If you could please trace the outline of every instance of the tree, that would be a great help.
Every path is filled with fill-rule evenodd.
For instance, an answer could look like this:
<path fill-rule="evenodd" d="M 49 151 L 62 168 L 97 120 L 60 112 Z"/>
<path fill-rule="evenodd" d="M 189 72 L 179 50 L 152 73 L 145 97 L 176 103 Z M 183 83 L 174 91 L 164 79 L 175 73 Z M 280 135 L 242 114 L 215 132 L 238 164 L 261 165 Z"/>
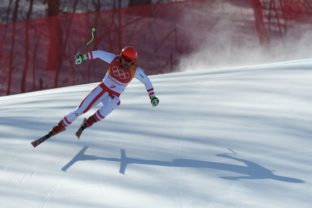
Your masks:
<path fill-rule="evenodd" d="M 129 0 L 129 6 L 134 6 L 147 4 L 151 4 L 153 2 L 150 0 Z"/>
<path fill-rule="evenodd" d="M 47 23 L 48 21 L 49 39 L 49 44 L 47 62 L 46 69 L 51 71 L 55 71 L 54 83 L 54 87 L 57 87 L 58 83 L 58 78 L 61 62 L 61 32 L 59 14 L 60 10 L 59 9 L 60 4 L 60 0 L 48 0 L 48 7 L 47 12 L 49 19 L 48 17 Z"/>
<path fill-rule="evenodd" d="M 19 0 L 16 0 L 13 12 L 12 21 L 13 19 L 13 26 L 12 33 L 11 38 L 12 36 L 12 41 L 10 47 L 11 47 L 10 51 L 9 66 L 8 77 L 7 75 L 8 80 L 8 84 L 6 93 L 8 96 L 11 92 L 12 77 L 13 71 L 14 56 L 15 40 L 16 25 L 15 22 L 17 21 L 19 5 Z M 12 2 L 13 1 L 10 1 L 10 6 Z"/>
<path fill-rule="evenodd" d="M 25 92 L 26 88 L 27 79 L 27 75 L 29 67 L 29 58 L 30 60 L 29 51 L 29 21 L 32 13 L 33 7 L 33 1 L 35 0 L 29 0 L 29 4 L 28 11 L 26 16 L 25 27 L 25 45 L 24 49 L 25 55 L 24 68 L 22 73 L 21 86 L 21 92 Z"/>

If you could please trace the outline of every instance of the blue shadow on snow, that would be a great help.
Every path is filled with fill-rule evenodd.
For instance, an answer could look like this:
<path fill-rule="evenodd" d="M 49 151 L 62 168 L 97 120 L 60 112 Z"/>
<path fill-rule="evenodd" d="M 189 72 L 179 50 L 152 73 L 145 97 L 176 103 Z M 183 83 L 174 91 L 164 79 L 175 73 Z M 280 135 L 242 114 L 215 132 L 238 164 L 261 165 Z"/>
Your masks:
<path fill-rule="evenodd" d="M 175 159 L 171 161 L 167 161 L 149 160 L 133 158 L 127 157 L 125 149 L 121 149 L 121 155 L 120 159 L 118 158 L 101 157 L 85 154 L 85 153 L 89 146 L 84 146 L 73 159 L 66 164 L 62 169 L 65 173 L 72 165 L 79 161 L 94 160 L 102 160 L 107 161 L 120 162 L 120 167 L 119 171 L 121 174 L 125 174 L 127 166 L 131 164 L 150 165 L 168 167 L 174 167 L 197 168 L 203 168 L 219 170 L 242 174 L 241 176 L 225 177 L 220 177 L 228 180 L 256 179 L 270 179 L 284 182 L 297 183 L 304 183 L 304 181 L 299 179 L 288 177 L 276 175 L 270 170 L 256 163 L 243 159 L 226 154 L 220 154 L 216 156 L 223 157 L 229 159 L 238 161 L 244 164 L 240 165 L 236 165 L 232 164 L 206 161 L 183 159 Z"/>

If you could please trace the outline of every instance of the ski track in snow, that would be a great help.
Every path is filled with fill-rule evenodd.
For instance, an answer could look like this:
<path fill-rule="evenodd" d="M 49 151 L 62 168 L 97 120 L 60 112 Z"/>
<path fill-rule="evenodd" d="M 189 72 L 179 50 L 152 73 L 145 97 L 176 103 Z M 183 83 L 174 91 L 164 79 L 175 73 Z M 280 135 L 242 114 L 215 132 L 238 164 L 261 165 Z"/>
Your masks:
<path fill-rule="evenodd" d="M 74 133 L 81 123 L 83 115 L 64 132 L 40 145 L 35 149 L 30 145 L 31 141 L 43 135 L 65 115 L 76 107 L 88 92 L 95 87 L 98 83 L 0 97 L 0 207 L 16 208 L 25 207 L 50 208 L 61 207 L 88 207 L 92 208 L 103 207 L 145 207 L 192 208 L 196 207 L 223 208 L 262 208 L 291 207 L 310 208 L 312 201 L 311 170 L 312 98 L 312 59 L 306 59 L 277 63 L 221 69 L 191 71 L 151 76 L 156 93 L 160 100 L 160 105 L 154 109 L 150 104 L 143 85 L 135 80 L 121 96 L 121 106 L 105 119 L 83 133 L 80 140 L 76 139 Z M 93 115 L 94 108 L 84 116 Z"/>

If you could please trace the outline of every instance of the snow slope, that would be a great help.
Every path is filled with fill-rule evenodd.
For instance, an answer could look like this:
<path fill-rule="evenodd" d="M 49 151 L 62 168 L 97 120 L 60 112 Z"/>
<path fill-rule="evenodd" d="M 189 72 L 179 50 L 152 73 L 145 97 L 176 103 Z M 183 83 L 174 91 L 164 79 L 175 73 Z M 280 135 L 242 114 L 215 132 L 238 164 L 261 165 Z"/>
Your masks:
<path fill-rule="evenodd" d="M 67 131 L 44 143 L 35 149 L 29 144 L 32 140 L 44 134 L 68 112 L 74 108 L 98 83 L 29 93 L 4 97 L 0 97 L 0 207 L 11 208 L 29 207 L 34 208 L 84 207 L 93 208 L 101 207 L 120 208 L 134 207 L 165 208 L 183 207 L 188 208 L 202 207 L 217 208 L 268 208 L 287 207 L 310 208 L 312 203 L 312 170 L 311 166 L 312 150 L 312 107 L 312 60 L 298 60 L 281 63 L 223 69 L 183 72 L 151 77 L 157 94 L 160 99 L 160 105 L 154 109 L 150 104 L 144 88 L 141 83 L 134 81 L 121 97 L 122 105 L 103 121 L 86 130 L 79 141 L 75 138 L 74 133 L 82 120 L 82 116 L 69 127 Z M 86 114 L 94 113 L 94 109 Z"/>

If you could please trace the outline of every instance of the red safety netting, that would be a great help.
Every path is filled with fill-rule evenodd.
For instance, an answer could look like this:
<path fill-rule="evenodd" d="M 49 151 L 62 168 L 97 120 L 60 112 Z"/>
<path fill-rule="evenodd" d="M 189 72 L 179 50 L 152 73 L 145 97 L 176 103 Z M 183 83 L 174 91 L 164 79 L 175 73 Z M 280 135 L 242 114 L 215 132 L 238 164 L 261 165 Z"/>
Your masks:
<path fill-rule="evenodd" d="M 96 35 L 94 43 L 84 51 L 100 49 L 118 53 L 123 46 L 131 45 L 137 48 L 139 53 L 139 64 L 149 74 L 155 74 L 174 71 L 180 57 L 190 53 L 210 37 L 213 41 L 213 35 L 210 31 L 220 19 L 226 19 L 237 28 L 233 40 L 238 41 L 244 39 L 248 35 L 250 39 L 257 41 L 261 40 L 261 33 L 265 30 L 257 30 L 255 23 L 255 12 L 257 8 L 251 2 L 262 2 L 258 0 L 241 0 L 233 1 L 223 0 L 215 1 L 193 0 L 173 3 L 166 3 L 133 7 L 116 10 L 77 14 L 69 14 L 61 16 L 24 21 L 12 24 L 0 25 L 0 65 L 1 69 L 0 80 L 0 95 L 4 95 L 50 88 L 100 81 L 106 71 L 106 64 L 100 61 L 86 62 L 78 66 L 74 64 L 74 56 L 83 43 L 89 40 L 91 27 L 96 27 Z M 265 19 L 265 14 L 259 16 Z"/>

